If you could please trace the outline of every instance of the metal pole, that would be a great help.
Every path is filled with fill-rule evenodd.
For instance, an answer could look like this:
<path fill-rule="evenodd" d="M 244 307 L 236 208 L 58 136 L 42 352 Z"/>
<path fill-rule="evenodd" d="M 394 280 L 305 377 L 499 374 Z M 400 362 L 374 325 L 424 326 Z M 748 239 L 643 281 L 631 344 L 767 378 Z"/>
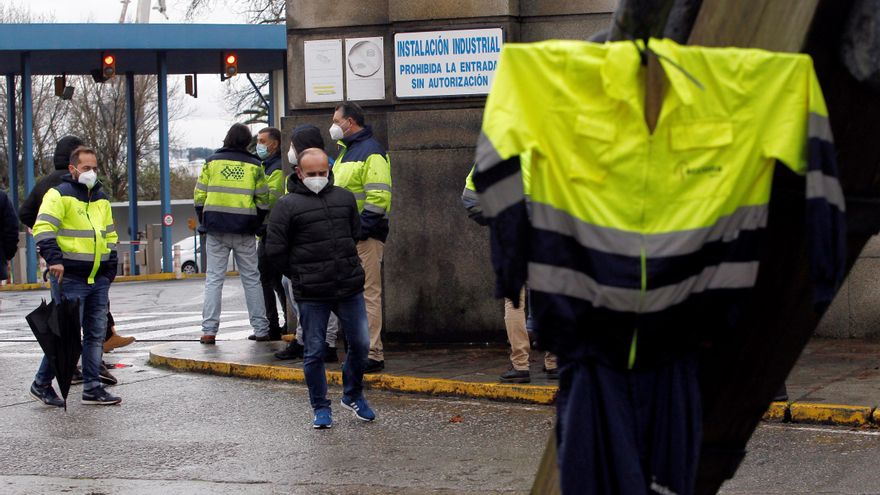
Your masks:
<path fill-rule="evenodd" d="M 31 67 L 29 53 L 22 53 L 22 74 L 21 78 L 22 90 L 23 125 L 23 143 L 22 154 L 24 158 L 24 176 L 25 194 L 29 194 L 35 184 L 33 150 L 33 112 Z M 37 262 L 35 244 L 32 235 L 28 235 L 27 242 L 27 283 L 36 283 Z"/>
<path fill-rule="evenodd" d="M 6 74 L 7 104 L 7 138 L 9 185 L 10 198 L 13 204 L 18 208 L 18 176 L 17 172 L 18 168 L 17 151 L 16 118 L 15 83 L 13 74 Z"/>
<path fill-rule="evenodd" d="M 269 96 L 267 104 L 268 110 L 267 114 L 268 126 L 271 127 L 281 127 L 276 125 L 275 116 L 275 111 L 276 95 L 275 86 L 274 75 L 271 71 L 268 75 L 268 96 Z"/>
<path fill-rule="evenodd" d="M 163 222 L 162 222 L 163 272 L 169 273 L 173 270 L 172 247 L 172 231 L 171 226 L 165 224 L 164 217 L 171 214 L 170 181 L 169 132 L 167 90 L 167 63 L 165 51 L 158 54 L 158 103 L 160 162 L 160 192 Z"/>
<path fill-rule="evenodd" d="M 138 249 L 138 217 L 137 178 L 136 135 L 137 131 L 135 115 L 135 98 L 134 75 L 127 71 L 126 76 L 127 100 L 127 145 L 128 179 L 129 217 L 130 257 L 131 274 L 136 275 L 140 274 L 136 256 Z"/>

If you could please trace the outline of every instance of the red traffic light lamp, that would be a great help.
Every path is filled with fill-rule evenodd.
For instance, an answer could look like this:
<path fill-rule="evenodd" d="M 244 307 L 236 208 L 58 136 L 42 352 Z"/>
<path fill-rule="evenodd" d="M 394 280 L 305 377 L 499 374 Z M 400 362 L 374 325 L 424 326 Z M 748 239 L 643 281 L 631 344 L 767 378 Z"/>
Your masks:
<path fill-rule="evenodd" d="M 232 77 L 238 74 L 238 59 L 236 54 L 232 53 L 228 53 L 223 56 L 223 71 L 221 75 L 221 81 Z"/>
<path fill-rule="evenodd" d="M 101 74 L 104 80 L 110 79 L 116 75 L 116 60 L 114 55 L 110 54 L 104 54 L 102 57 L 102 69 Z"/>

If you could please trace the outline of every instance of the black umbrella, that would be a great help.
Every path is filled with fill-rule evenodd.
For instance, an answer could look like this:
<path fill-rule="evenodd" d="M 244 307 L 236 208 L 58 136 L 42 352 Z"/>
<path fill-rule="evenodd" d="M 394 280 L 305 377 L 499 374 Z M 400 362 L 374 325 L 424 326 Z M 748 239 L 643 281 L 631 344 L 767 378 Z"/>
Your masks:
<path fill-rule="evenodd" d="M 65 407 L 73 376 L 82 351 L 79 300 L 72 300 L 62 297 L 61 302 L 57 303 L 53 301 L 47 304 L 44 299 L 40 306 L 25 317 L 51 366 L 58 382 L 61 394 L 65 401 Z"/>

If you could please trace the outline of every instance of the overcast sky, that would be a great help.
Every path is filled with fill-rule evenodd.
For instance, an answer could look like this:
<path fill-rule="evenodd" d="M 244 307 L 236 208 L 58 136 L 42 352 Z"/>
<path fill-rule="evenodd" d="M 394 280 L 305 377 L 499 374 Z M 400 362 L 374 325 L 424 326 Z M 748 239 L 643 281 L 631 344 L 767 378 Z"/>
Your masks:
<path fill-rule="evenodd" d="M 171 123 L 171 131 L 183 147 L 202 147 L 215 148 L 220 146 L 227 129 L 236 119 L 232 111 L 223 100 L 225 83 L 220 82 L 219 76 L 204 74 L 198 78 L 198 98 L 194 99 L 183 92 L 183 76 L 169 76 L 169 84 L 180 84 L 180 92 L 188 117 Z M 0 0 L 0 5 L 15 5 L 36 15 L 48 15 L 53 17 L 53 22 L 64 23 L 118 23 L 124 4 L 119 0 L 32 0 L 28 1 Z M 235 24 L 247 22 L 245 15 L 237 12 L 235 7 L 229 8 L 218 2 L 219 6 L 195 21 L 202 23 L 212 23 Z M 184 15 L 189 0 L 167 0 L 168 20 L 156 10 L 151 12 L 150 23 L 186 23 Z M 138 0 L 132 0 L 127 9 L 128 22 L 133 21 Z M 158 0 L 151 0 L 153 6 L 158 6 Z"/>

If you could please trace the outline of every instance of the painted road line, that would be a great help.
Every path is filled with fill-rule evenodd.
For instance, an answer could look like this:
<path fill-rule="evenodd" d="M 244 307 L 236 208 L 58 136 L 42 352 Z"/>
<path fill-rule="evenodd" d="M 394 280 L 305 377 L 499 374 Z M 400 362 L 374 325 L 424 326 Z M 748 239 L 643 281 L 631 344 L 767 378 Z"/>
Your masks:
<path fill-rule="evenodd" d="M 197 332 L 201 333 L 202 329 L 202 324 L 191 326 L 137 333 L 125 334 L 127 336 L 132 336 L 139 340 L 159 339 L 165 337 L 176 335 L 180 335 Z M 240 320 L 234 320 L 225 322 L 221 322 L 220 332 L 222 333 L 225 329 L 236 329 L 250 325 L 250 319 L 244 319 Z"/>
<path fill-rule="evenodd" d="M 137 330 L 149 328 L 162 327 L 185 323 L 190 323 L 203 320 L 201 314 L 192 316 L 164 319 L 158 318 L 148 322 L 126 324 L 116 325 L 117 332 L 124 333 L 129 330 Z"/>

